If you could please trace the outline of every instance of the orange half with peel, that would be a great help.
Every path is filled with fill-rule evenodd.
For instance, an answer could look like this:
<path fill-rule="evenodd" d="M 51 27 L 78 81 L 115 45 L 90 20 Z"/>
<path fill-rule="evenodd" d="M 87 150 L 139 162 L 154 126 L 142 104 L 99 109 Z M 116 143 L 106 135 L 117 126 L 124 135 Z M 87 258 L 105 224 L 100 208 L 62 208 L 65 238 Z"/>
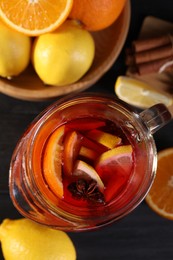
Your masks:
<path fill-rule="evenodd" d="M 73 0 L 65 0 L 61 1 L 57 0 L 11 0 L 12 1 L 6 0 L 0 0 L 0 17 L 7 25 L 15 30 L 20 32 L 31 36 L 35 36 L 52 31 L 59 27 L 67 18 L 72 8 L 73 4 Z"/>
<path fill-rule="evenodd" d="M 45 148 L 45 150 L 43 158 L 43 174 L 46 181 L 50 189 L 57 197 L 62 198 L 63 198 L 63 193 L 62 172 L 62 166 L 63 146 L 63 139 L 65 128 L 65 126 L 61 126 L 56 130 L 55 131 L 50 137 Z"/>

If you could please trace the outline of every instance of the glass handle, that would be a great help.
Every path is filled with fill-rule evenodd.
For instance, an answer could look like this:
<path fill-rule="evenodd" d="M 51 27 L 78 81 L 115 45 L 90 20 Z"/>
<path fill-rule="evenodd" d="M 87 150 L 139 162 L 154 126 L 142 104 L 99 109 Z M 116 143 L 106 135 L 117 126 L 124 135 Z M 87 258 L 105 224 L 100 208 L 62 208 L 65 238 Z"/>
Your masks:
<path fill-rule="evenodd" d="M 159 130 L 161 128 L 169 122 L 172 118 L 172 116 L 170 112 L 167 107 L 163 104 L 157 104 L 145 110 L 140 113 L 140 117 L 141 117 L 148 128 L 152 134 Z"/>

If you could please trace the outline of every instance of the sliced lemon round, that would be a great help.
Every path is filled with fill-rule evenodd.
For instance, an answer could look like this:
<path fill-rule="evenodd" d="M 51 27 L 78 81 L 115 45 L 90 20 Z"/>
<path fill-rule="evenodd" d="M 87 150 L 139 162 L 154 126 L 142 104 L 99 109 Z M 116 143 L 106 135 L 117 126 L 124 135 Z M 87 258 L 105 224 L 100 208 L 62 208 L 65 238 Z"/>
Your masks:
<path fill-rule="evenodd" d="M 172 96 L 164 92 L 164 93 L 160 91 L 155 90 L 153 87 L 142 81 L 132 78 L 125 76 L 119 76 L 116 81 L 114 90 L 116 94 L 120 99 L 129 104 L 140 108 L 147 108 L 152 106 L 158 103 L 162 103 L 168 107 L 169 106 L 173 104 L 173 100 Z"/>

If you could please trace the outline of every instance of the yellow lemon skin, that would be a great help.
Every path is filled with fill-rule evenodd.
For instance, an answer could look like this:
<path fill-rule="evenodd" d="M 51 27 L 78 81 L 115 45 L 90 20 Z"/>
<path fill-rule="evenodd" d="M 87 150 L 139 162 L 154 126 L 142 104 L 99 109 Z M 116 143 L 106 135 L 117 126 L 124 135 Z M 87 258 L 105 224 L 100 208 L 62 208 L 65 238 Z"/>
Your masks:
<path fill-rule="evenodd" d="M 76 258 L 76 253 L 75 248 L 70 238 L 65 232 L 49 228 L 49 227 L 38 224 L 28 219 L 23 218 L 15 220 L 5 219 L 0 226 L 0 237 L 1 245 L 3 253 L 5 260 L 40 260 L 75 260 Z"/>
<path fill-rule="evenodd" d="M 115 88 L 114 86 L 115 93 L 119 98 L 120 99 L 127 103 L 140 108 L 143 109 L 148 108 L 158 103 L 162 103 L 166 105 L 167 106 L 171 106 L 173 102 L 173 99 L 171 95 L 165 92 L 161 91 L 158 90 L 144 82 L 140 80 L 136 79 L 126 76 L 119 76 L 116 81 L 115 84 Z"/>
<path fill-rule="evenodd" d="M 3 77 L 10 77 L 19 75 L 28 65 L 30 60 L 31 48 L 31 41 L 30 37 L 27 36 L 17 32 L 9 28 L 0 21 L 0 76 Z"/>
<path fill-rule="evenodd" d="M 54 32 L 42 35 L 37 38 L 36 39 L 33 46 L 32 56 L 32 60 L 34 68 L 38 75 L 45 84 L 61 86 L 71 84 L 79 80 L 89 69 L 92 64 L 94 58 L 95 52 L 95 44 L 93 39 L 90 33 L 79 26 L 76 22 L 71 20 L 67 20 L 64 24 L 55 31 Z"/>

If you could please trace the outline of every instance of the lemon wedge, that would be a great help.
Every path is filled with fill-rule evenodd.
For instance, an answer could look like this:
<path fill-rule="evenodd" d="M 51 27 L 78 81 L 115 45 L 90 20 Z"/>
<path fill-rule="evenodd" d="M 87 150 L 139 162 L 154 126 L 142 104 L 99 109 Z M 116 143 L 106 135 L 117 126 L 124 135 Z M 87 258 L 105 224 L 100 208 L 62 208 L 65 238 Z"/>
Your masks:
<path fill-rule="evenodd" d="M 144 109 L 152 106 L 158 103 L 162 103 L 168 107 L 169 106 L 173 104 L 173 99 L 171 95 L 156 90 L 151 86 L 146 83 L 136 79 L 125 76 L 119 76 L 116 81 L 114 90 L 116 94 L 120 99 L 129 104 L 140 108 L 144 108 Z"/>

